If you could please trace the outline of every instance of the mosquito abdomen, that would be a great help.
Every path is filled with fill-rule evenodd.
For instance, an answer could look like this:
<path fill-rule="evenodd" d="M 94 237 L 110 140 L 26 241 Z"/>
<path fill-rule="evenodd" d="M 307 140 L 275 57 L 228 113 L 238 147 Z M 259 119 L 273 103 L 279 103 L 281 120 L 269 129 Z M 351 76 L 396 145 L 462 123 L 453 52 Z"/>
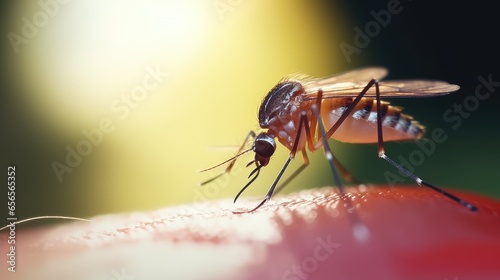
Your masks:
<path fill-rule="evenodd" d="M 377 143 L 377 115 L 376 100 L 373 98 L 363 98 L 355 107 L 343 123 L 333 135 L 332 138 L 343 142 L 354 143 Z M 416 139 L 421 138 L 426 129 L 410 116 L 402 113 L 402 108 L 389 105 L 389 103 L 382 101 L 381 106 L 383 137 L 384 142 L 389 141 L 396 141 Z M 321 114 L 325 127 L 332 127 L 337 121 L 343 112 L 352 102 L 355 98 L 329 98 L 322 101 Z"/>

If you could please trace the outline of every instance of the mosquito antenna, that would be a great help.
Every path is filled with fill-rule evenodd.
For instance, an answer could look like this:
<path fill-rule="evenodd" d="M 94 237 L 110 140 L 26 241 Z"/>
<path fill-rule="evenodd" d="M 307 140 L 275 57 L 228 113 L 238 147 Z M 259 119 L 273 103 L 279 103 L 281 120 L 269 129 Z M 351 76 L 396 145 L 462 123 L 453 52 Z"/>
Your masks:
<path fill-rule="evenodd" d="M 249 174 L 248 178 L 249 178 L 254 174 L 256 173 L 256 175 L 240 190 L 234 199 L 233 203 L 235 203 L 240 195 L 242 194 L 245 189 L 249 186 L 256 180 L 260 173 L 260 170 L 262 166 L 258 166 Z"/>
<path fill-rule="evenodd" d="M 200 173 L 208 171 L 214 169 L 231 161 L 234 160 L 240 156 L 252 150 L 252 148 L 248 148 L 250 149 L 245 150 L 238 154 L 221 163 L 211 167 L 198 171 Z"/>
<path fill-rule="evenodd" d="M 248 149 L 243 151 L 223 162 L 214 166 L 198 171 L 200 173 L 208 171 L 216 168 L 229 162 L 231 162 L 231 164 L 222 172 L 214 177 L 210 179 L 200 183 L 201 187 L 202 186 L 215 180 L 223 175 L 227 173 L 231 170 L 232 165 L 233 165 L 235 160 L 242 155 L 252 150 L 252 148 L 250 148 Z"/>
<path fill-rule="evenodd" d="M 40 217 L 35 217 L 29 218 L 14 222 L 13 225 L 16 225 L 26 222 L 35 220 L 48 219 L 63 219 L 68 220 L 85 221 L 90 222 L 90 220 L 82 218 L 73 217 L 61 216 L 38 216 Z M 12 226 L 12 224 L 0 228 L 0 232 L 1 231 Z"/>

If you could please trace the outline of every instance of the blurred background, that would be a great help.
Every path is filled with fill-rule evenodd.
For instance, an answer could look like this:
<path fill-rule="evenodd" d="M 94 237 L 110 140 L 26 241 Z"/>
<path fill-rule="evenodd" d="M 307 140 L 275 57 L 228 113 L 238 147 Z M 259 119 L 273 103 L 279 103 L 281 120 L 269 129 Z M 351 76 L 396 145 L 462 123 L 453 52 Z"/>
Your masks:
<path fill-rule="evenodd" d="M 16 165 L 16 215 L 19 219 L 43 215 L 60 215 L 86 217 L 104 213 L 145 210 L 186 203 L 202 211 L 205 201 L 233 197 L 247 181 L 250 169 L 243 166 L 252 159 L 251 155 L 240 158 L 233 173 L 203 187 L 197 185 L 224 169 L 198 174 L 198 170 L 215 165 L 232 156 L 250 130 L 258 130 L 257 112 L 263 97 L 285 75 L 299 73 L 319 77 L 370 65 L 386 66 L 390 71 L 388 79 L 420 78 L 444 80 L 461 85 L 462 90 L 448 96 L 428 99 L 397 99 L 392 101 L 427 127 L 429 132 L 440 128 L 448 138 L 420 163 L 414 166 L 416 174 L 437 185 L 500 197 L 497 175 L 500 159 L 500 127 L 498 115 L 500 86 L 485 100 L 478 100 L 474 95 L 479 76 L 499 82 L 498 50 L 493 9 L 478 3 L 403 1 L 231 1 L 227 0 L 67 1 L 2 1 L 1 80 L 2 90 L 0 103 L 1 155 L 4 183 L 8 165 Z M 331 141 L 332 148 L 339 159 L 359 180 L 369 183 L 385 183 L 384 172 L 397 172 L 376 156 L 376 145 L 353 145 Z M 282 192 L 285 193 L 333 184 L 323 152 L 310 153 L 311 165 Z M 243 197 L 263 197 L 290 152 L 280 144 L 270 164 Z M 419 147 L 413 142 L 386 144 L 388 155 L 408 159 Z M 6 184 L 1 188 L 0 205 L 7 205 Z M 300 155 L 290 168 L 298 168 L 302 161 Z M 454 110 L 459 105 L 466 108 L 462 114 Z M 5 208 L 0 217 L 8 214 Z"/>

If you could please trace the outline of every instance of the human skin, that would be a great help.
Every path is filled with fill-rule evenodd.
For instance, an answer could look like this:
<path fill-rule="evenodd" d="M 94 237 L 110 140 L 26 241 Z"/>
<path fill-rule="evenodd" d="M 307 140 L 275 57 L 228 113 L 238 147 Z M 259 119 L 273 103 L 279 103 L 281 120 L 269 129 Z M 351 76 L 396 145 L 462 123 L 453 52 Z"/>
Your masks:
<path fill-rule="evenodd" d="M 231 211 L 253 208 L 258 201 L 241 200 L 234 204 L 228 200 L 210 202 L 205 205 L 186 205 L 147 212 L 107 215 L 92 218 L 90 222 L 73 222 L 62 225 L 16 231 L 16 273 L 7 271 L 8 264 L 3 260 L 0 272 L 0 279 L 111 279 L 115 280 L 172 279 L 444 279 L 500 279 L 500 202 L 483 196 L 450 190 L 455 194 L 479 207 L 479 211 L 474 212 L 427 188 L 416 186 L 360 186 L 346 188 L 345 196 L 340 196 L 336 188 L 328 187 L 275 197 L 254 213 L 235 214 Z M 6 240 L 9 231 L 0 232 L 0 251 L 5 261 L 8 250 Z"/>

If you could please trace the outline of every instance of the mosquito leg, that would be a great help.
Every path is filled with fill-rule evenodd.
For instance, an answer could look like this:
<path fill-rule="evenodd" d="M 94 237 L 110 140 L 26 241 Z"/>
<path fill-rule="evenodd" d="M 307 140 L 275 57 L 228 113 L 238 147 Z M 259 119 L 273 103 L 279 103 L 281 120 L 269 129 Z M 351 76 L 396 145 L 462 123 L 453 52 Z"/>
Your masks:
<path fill-rule="evenodd" d="M 307 118 L 306 112 L 305 111 L 301 113 L 300 123 L 299 123 L 297 136 L 295 140 L 288 158 L 275 179 L 262 202 L 254 208 L 248 211 L 238 212 L 232 212 L 238 214 L 252 212 L 256 210 L 266 203 L 265 202 L 269 201 L 276 188 L 277 185 L 284 173 L 292 159 L 294 159 L 296 153 L 298 149 L 303 126 L 304 126 L 307 136 L 308 141 L 312 141 L 312 138 L 310 134 L 310 130 Z M 297 175 L 308 165 L 309 161 L 304 151 L 303 152 L 303 156 L 305 157 L 305 161 L 303 165 L 291 175 L 292 179 Z M 284 185 L 288 184 L 291 179 L 285 181 Z"/>
<path fill-rule="evenodd" d="M 330 148 L 328 144 L 328 138 L 326 138 L 326 134 L 324 126 L 321 120 L 320 114 L 316 104 L 313 104 L 311 107 L 318 121 L 318 127 L 322 137 L 321 138 L 323 142 L 323 146 L 325 154 L 326 157 L 330 165 L 331 170 L 334 178 L 334 180 L 339 190 L 340 194 L 344 193 L 343 189 L 343 185 L 339 177 L 339 175 L 337 169 L 335 165 L 335 160 Z"/>
<path fill-rule="evenodd" d="M 342 177 L 346 182 L 353 183 L 359 183 L 359 181 L 355 178 L 352 175 L 340 162 L 336 157 L 333 157 L 334 163 L 336 167 L 342 176 Z"/>
<path fill-rule="evenodd" d="M 320 114 L 317 116 L 314 114 L 312 114 L 311 118 L 310 131 L 309 136 L 310 134 L 311 138 L 316 134 L 317 124 Z M 323 91 L 320 89 L 316 98 L 315 103 L 318 109 L 319 114 L 321 111 L 321 109 L 322 101 Z M 309 150 L 311 151 L 315 151 L 315 150 L 320 147 L 315 147 L 315 143 L 311 140 L 313 139 L 307 139 L 309 140 L 308 145 Z M 318 130 L 318 138 L 316 139 L 319 139 L 320 132 Z"/>
<path fill-rule="evenodd" d="M 380 94 L 378 80 L 374 79 L 368 85 L 375 85 L 376 91 L 377 113 L 377 122 L 378 144 L 378 156 L 388 162 L 400 171 L 415 181 L 418 185 L 422 186 L 423 185 L 435 191 L 440 193 L 445 196 L 466 207 L 472 211 L 476 211 L 479 209 L 477 207 L 468 202 L 429 183 L 424 181 L 397 163 L 386 155 L 384 145 L 382 129 L 381 103 L 380 98 Z"/>
<path fill-rule="evenodd" d="M 375 80 L 371 80 L 367 85 L 342 114 L 335 124 L 324 134 L 321 133 L 321 131 L 318 131 L 317 141 L 314 145 L 310 146 L 310 150 L 316 150 L 322 145 L 324 146 L 327 142 L 322 139 L 329 139 L 340 126 L 349 115 L 362 98 L 367 91 L 375 84 Z M 352 176 L 341 164 L 332 154 L 334 164 L 340 172 L 345 180 L 349 182 L 356 181 Z M 321 120 L 320 116 L 323 92 L 319 89 L 315 103 L 318 113 L 316 117 L 319 121 Z M 313 125 L 317 123 L 313 123 L 312 125 L 313 126 L 311 130 L 314 131 L 315 127 Z"/>
<path fill-rule="evenodd" d="M 326 137 L 326 133 L 325 128 L 321 120 L 319 111 L 316 104 L 313 104 L 311 107 L 318 120 L 318 124 L 319 132 L 322 137 L 323 144 L 325 155 L 329 163 L 335 182 L 338 186 L 341 197 L 344 197 L 344 193 L 343 186 L 340 180 L 338 172 L 336 166 L 338 164 L 341 166 L 339 162 L 335 158 L 328 144 L 328 138 Z M 362 243 L 366 243 L 370 238 L 370 232 L 363 222 L 361 220 L 358 214 L 354 210 L 349 216 L 353 225 L 352 229 L 354 237 L 358 242 Z M 348 209 L 354 209 L 350 199 L 344 199 L 345 203 L 345 207 Z"/>
<path fill-rule="evenodd" d="M 282 183 L 277 187 L 274 193 L 278 193 L 280 191 L 287 185 L 298 175 L 309 165 L 309 160 L 306 151 L 304 150 L 306 149 L 302 150 L 303 160 L 304 161 L 302 165 L 296 170 Z"/>
<path fill-rule="evenodd" d="M 431 184 L 424 181 L 398 164 L 386 155 L 385 152 L 382 131 L 382 124 L 381 117 L 382 119 L 380 100 L 380 92 L 377 79 L 372 79 L 342 114 L 335 124 L 330 129 L 325 135 L 320 138 L 324 138 L 329 139 L 340 126 L 371 87 L 375 84 L 376 90 L 377 112 L 377 122 L 378 144 L 378 153 L 379 157 L 384 159 L 403 173 L 411 178 L 419 185 L 423 185 L 432 189 L 442 194 L 473 211 L 477 211 L 477 207 Z M 321 144 L 321 139 L 314 145 L 317 147 Z"/>
<path fill-rule="evenodd" d="M 318 117 L 314 114 L 311 122 L 310 135 L 314 135 L 316 131 L 317 121 L 321 113 L 321 109 L 323 92 L 321 89 L 318 92 L 315 103 L 318 109 Z M 347 170 L 340 162 L 337 158 L 333 157 L 334 163 L 337 168 L 340 172 L 345 181 L 349 182 L 358 181 L 353 178 L 353 177 Z M 315 145 L 311 139 L 309 142 L 309 148 L 312 152 L 313 151 L 320 147 Z M 319 130 L 318 132 L 317 139 L 319 139 L 318 143 L 324 143 L 320 140 L 323 138 Z"/>
<path fill-rule="evenodd" d="M 321 120 L 321 115 L 320 115 L 322 100 L 323 91 L 319 90 L 315 103 L 311 105 L 316 121 L 313 125 L 312 123 L 313 130 L 314 128 L 315 130 L 317 125 L 319 129 L 318 134 L 318 142 L 322 141 L 326 157 L 330 165 L 331 170 L 336 184 L 339 189 L 340 193 L 343 193 L 343 186 L 340 180 L 336 166 L 340 164 L 334 157 L 328 144 L 328 138 L 326 138 L 326 134 L 324 126 Z M 310 142 L 310 149 L 315 150 L 320 147 Z M 342 167 L 344 171 L 346 170 Z"/>
<path fill-rule="evenodd" d="M 314 114 L 311 117 L 310 125 L 308 125 L 307 120 L 304 121 L 308 144 L 309 149 L 312 151 L 317 150 L 314 146 L 313 135 L 315 134 L 321 109 L 323 91 L 319 90 L 315 103 L 318 109 L 318 116 Z M 291 181 L 309 164 L 309 160 L 306 153 L 305 149 L 301 152 L 303 152 L 303 157 L 304 163 L 283 183 L 278 187 L 277 192 L 283 188 Z M 345 180 L 349 182 L 356 181 L 343 165 L 333 156 L 334 163 L 337 168 L 340 172 Z"/>
<path fill-rule="evenodd" d="M 238 158 L 231 159 L 229 164 L 224 171 L 212 178 L 205 181 L 199 184 L 202 186 L 215 180 L 227 173 L 230 173 L 237 159 Z M 245 138 L 244 142 L 242 144 L 238 150 L 236 154 L 240 154 L 240 153 L 244 148 L 246 144 L 252 137 L 253 140 L 256 136 L 256 135 L 254 131 L 250 131 Z M 227 162 L 224 162 L 220 164 L 204 170 L 199 171 L 202 172 L 207 171 L 226 163 Z"/>

